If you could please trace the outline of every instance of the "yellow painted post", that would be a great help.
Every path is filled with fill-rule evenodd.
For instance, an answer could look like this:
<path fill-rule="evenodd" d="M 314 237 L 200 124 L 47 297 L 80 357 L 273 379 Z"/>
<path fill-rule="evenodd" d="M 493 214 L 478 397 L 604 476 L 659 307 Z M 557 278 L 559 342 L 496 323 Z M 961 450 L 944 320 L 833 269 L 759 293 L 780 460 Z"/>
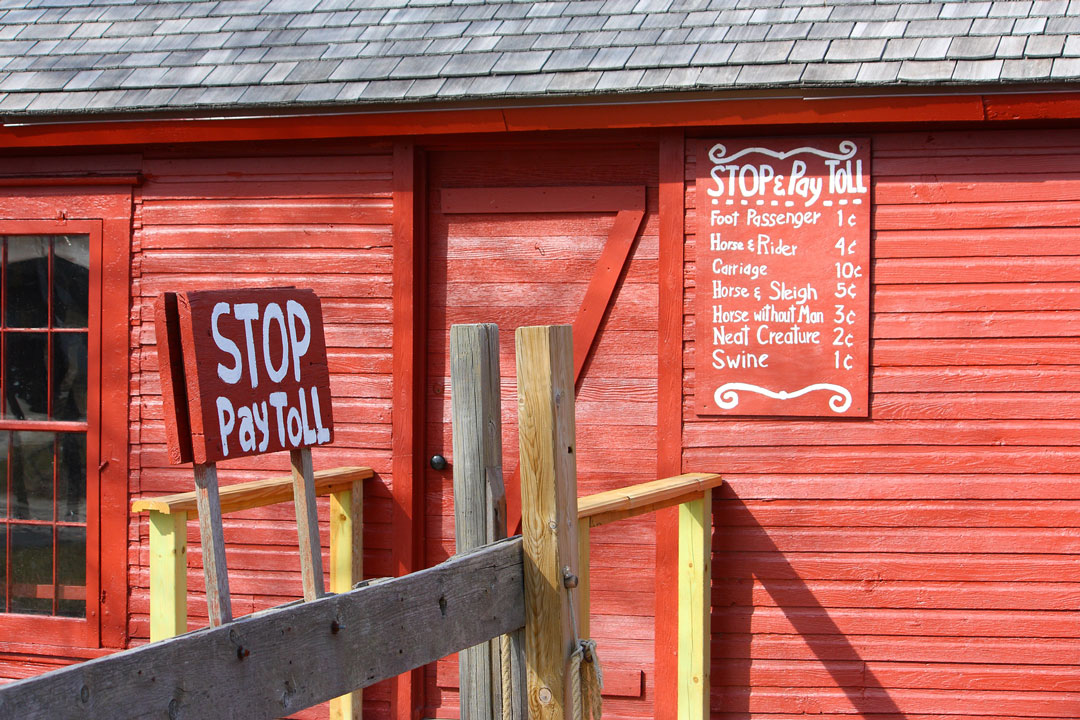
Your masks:
<path fill-rule="evenodd" d="M 332 493 L 330 497 L 330 593 L 344 593 L 350 591 L 355 583 L 362 579 L 363 532 L 362 497 L 362 481 L 354 481 L 351 489 Z M 362 690 L 357 690 L 330 701 L 330 720 L 360 720 L 362 715 Z"/>
<path fill-rule="evenodd" d="M 587 517 L 578 521 L 578 573 L 579 583 L 575 593 L 577 601 L 577 620 L 580 638 L 590 638 L 590 521 Z"/>
<path fill-rule="evenodd" d="M 703 498 L 681 504 L 679 510 L 678 631 L 678 720 L 704 720 L 709 717 L 711 613 L 711 490 L 704 490 Z"/>
<path fill-rule="evenodd" d="M 187 632 L 186 526 L 187 512 L 166 513 L 150 511 L 150 640 L 155 641 L 169 638 Z"/>

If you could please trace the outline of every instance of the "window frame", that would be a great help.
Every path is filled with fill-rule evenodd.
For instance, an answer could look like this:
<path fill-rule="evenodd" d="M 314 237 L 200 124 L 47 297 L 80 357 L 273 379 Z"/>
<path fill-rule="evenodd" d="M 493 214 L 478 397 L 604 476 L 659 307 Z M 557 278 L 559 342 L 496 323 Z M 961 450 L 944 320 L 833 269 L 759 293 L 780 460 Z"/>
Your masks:
<path fill-rule="evenodd" d="M 100 475 L 90 470 L 99 466 L 100 443 L 91 441 L 101 436 L 101 284 L 102 226 L 101 220 L 53 221 L 49 220 L 17 221 L 0 220 L 0 236 L 35 235 L 86 235 L 89 239 L 89 284 L 87 330 L 87 422 L 43 420 L 17 420 L 0 417 L 0 430 L 59 432 L 69 429 L 86 432 L 86 618 L 0 612 L 0 634 L 12 637 L 30 636 L 38 643 L 82 647 L 97 647 L 100 643 L 100 611 L 94 599 L 100 597 Z"/>
<path fill-rule="evenodd" d="M 76 658 L 100 648 L 123 648 L 128 642 L 128 453 L 130 268 L 133 196 L 131 183 L 115 187 L 65 187 L 62 179 L 56 186 L 36 188 L 0 186 L 0 235 L 88 235 L 90 241 L 89 306 L 87 337 L 87 472 L 86 525 L 87 545 L 85 618 L 0 613 L 0 651 Z M 1 428 L 63 430 L 64 424 L 81 429 L 82 422 L 0 420 Z"/>

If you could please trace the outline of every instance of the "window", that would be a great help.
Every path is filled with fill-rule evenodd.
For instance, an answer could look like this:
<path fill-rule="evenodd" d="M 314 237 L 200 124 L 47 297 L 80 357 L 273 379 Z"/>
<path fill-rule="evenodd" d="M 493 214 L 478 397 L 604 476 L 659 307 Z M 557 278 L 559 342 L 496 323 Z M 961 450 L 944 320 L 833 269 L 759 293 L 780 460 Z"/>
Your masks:
<path fill-rule="evenodd" d="M 86 616 L 87 465 L 87 387 L 89 315 L 89 235 L 0 235 L 0 385 L 2 429 L 0 433 L 0 530 L 0 565 L 3 571 L 2 612 L 82 618 Z"/>
<path fill-rule="evenodd" d="M 102 303 L 101 288 L 103 225 L 101 220 L 69 220 L 61 221 L 0 221 L 0 641 L 96 648 L 101 644 L 101 616 L 104 605 L 101 572 L 102 477 L 99 459 L 102 433 L 101 382 Z"/>

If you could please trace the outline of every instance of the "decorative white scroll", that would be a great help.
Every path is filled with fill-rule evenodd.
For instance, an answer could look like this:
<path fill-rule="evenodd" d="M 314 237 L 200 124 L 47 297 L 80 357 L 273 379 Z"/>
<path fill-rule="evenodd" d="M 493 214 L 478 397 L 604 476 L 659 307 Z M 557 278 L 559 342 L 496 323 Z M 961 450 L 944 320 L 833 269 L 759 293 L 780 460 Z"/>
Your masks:
<path fill-rule="evenodd" d="M 731 162 L 745 155 L 755 153 L 766 155 L 781 160 L 800 154 L 812 154 L 826 159 L 843 160 L 851 158 L 855 155 L 857 148 L 856 144 L 850 140 L 842 140 L 838 147 L 839 152 L 835 153 L 812 147 L 801 147 L 786 151 L 778 151 L 767 148 L 759 147 L 744 148 L 730 156 L 726 156 L 726 147 L 722 144 L 716 144 L 709 150 L 709 159 L 716 164 Z"/>
<path fill-rule="evenodd" d="M 736 407 L 739 403 L 739 396 L 737 391 L 745 391 L 760 394 L 774 399 L 783 400 L 793 399 L 814 391 L 823 390 L 834 392 L 828 403 L 830 408 L 837 413 L 842 413 L 850 407 L 852 402 L 851 393 L 845 388 L 838 385 L 826 383 L 817 383 L 792 392 L 782 391 L 774 391 L 755 385 L 747 383 L 731 382 L 721 386 L 714 392 L 714 400 L 719 407 L 726 410 Z"/>
<path fill-rule="evenodd" d="M 782 160 L 801 154 L 808 154 L 839 162 L 853 157 L 857 151 L 857 144 L 850 140 L 842 140 L 838 146 L 838 152 L 832 152 L 818 148 L 806 146 L 786 151 L 779 151 L 763 147 L 751 147 L 742 149 L 728 156 L 726 146 L 718 143 L 709 150 L 709 158 L 713 164 L 710 174 L 717 186 L 706 190 L 709 196 L 716 198 L 724 195 L 722 180 L 719 176 L 725 163 L 730 163 L 746 155 L 755 153 Z"/>

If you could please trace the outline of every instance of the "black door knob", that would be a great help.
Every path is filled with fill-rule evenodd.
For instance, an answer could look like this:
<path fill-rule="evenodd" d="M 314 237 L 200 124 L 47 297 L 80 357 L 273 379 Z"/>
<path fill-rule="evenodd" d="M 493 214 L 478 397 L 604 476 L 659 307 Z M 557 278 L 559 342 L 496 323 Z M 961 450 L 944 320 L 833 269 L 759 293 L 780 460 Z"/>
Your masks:
<path fill-rule="evenodd" d="M 445 458 L 442 455 L 436 454 L 430 458 L 430 465 L 433 470 L 440 471 L 447 469 L 448 464 Z"/>

